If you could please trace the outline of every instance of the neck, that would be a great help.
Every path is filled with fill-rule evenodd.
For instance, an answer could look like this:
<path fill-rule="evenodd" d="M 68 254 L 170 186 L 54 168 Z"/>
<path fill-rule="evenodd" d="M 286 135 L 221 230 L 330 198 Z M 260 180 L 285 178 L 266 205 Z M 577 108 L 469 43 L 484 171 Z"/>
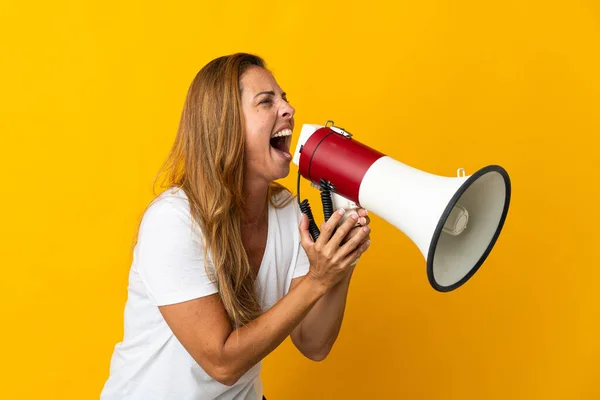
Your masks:
<path fill-rule="evenodd" d="M 254 225 L 263 222 L 267 216 L 268 204 L 268 197 L 267 199 L 269 185 L 260 184 L 248 182 L 244 186 L 245 201 L 244 210 L 244 214 L 245 216 L 242 222 L 243 226 Z"/>

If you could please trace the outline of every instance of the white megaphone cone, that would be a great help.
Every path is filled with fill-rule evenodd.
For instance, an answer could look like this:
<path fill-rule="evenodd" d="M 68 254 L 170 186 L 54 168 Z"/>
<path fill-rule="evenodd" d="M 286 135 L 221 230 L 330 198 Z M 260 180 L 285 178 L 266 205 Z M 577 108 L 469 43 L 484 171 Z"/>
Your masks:
<path fill-rule="evenodd" d="M 316 185 L 328 182 L 333 192 L 336 207 L 348 200 L 355 203 L 379 216 L 406 234 L 418 247 L 426 260 L 428 280 L 434 289 L 444 292 L 454 290 L 466 282 L 481 266 L 495 244 L 504 224 L 510 203 L 511 187 L 509 176 L 502 167 L 495 165 L 486 166 L 468 177 L 460 168 L 457 177 L 445 177 L 427 173 L 402 163 L 352 139 L 350 134 L 337 126 L 303 125 L 293 160 L 299 168 L 299 174 Z"/>

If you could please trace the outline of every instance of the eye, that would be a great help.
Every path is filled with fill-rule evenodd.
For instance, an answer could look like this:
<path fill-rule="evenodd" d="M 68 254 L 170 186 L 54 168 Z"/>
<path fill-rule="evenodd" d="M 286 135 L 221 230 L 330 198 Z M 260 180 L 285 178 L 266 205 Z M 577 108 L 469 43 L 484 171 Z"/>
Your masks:
<path fill-rule="evenodd" d="M 259 103 L 259 105 L 264 104 L 270 104 L 272 103 L 272 99 L 270 98 L 266 98 L 262 100 Z"/>

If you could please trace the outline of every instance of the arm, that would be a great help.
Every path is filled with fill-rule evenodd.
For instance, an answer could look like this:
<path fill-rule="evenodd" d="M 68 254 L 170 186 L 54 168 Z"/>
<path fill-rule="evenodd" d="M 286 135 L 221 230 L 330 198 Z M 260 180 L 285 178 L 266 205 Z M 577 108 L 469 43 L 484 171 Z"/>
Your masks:
<path fill-rule="evenodd" d="M 293 331 L 291 334 L 292 341 L 298 350 L 306 357 L 314 361 L 320 361 L 324 360 L 331 350 L 338 336 L 342 323 L 351 273 L 341 281 L 324 295 L 307 314 L 298 326 Z M 293 283 L 293 287 L 301 283 L 302 278 L 296 278 Z"/>
<path fill-rule="evenodd" d="M 351 265 L 349 269 L 340 282 L 334 286 L 318 300 L 314 307 L 310 310 L 298 326 L 291 334 L 292 341 L 301 353 L 311 360 L 318 361 L 324 360 L 331 350 L 338 336 L 343 320 L 349 286 L 355 265 Z M 368 226 L 369 219 L 365 210 L 359 209 L 360 226 Z M 368 236 L 361 243 L 362 251 L 366 251 L 369 245 Z M 356 235 L 361 227 L 352 229 L 348 235 L 347 240 Z M 304 277 L 293 279 L 291 289 L 302 282 Z"/>
<path fill-rule="evenodd" d="M 226 385 L 232 385 L 247 371 L 277 347 L 287 337 L 325 293 L 341 281 L 353 262 L 360 254 L 358 247 L 363 236 L 359 234 L 340 246 L 353 222 L 347 223 L 332 236 L 333 229 L 341 219 L 341 214 L 335 213 L 324 227 L 316 249 L 310 252 L 312 257 L 309 273 L 274 306 L 255 320 L 234 331 L 218 295 L 211 295 L 180 303 L 158 307 L 164 318 L 178 339 L 198 364 L 214 379 Z M 303 243 L 310 238 L 307 219 L 304 215 L 300 228 L 303 233 Z"/>
<path fill-rule="evenodd" d="M 232 385 L 247 371 L 277 347 L 290 333 L 324 293 L 324 286 L 313 280 L 307 279 L 301 282 L 274 306 L 252 322 L 234 331 L 218 294 L 208 296 L 186 302 L 159 307 L 163 317 L 181 343 L 200 366 L 214 379 L 226 385 Z"/>

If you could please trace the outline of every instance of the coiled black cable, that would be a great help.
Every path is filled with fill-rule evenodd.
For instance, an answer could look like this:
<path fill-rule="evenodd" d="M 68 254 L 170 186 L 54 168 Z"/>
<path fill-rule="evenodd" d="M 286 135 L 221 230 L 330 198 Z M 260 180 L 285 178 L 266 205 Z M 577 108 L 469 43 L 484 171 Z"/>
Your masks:
<path fill-rule="evenodd" d="M 331 192 L 336 191 L 332 183 L 328 181 L 321 179 L 320 182 L 321 196 L 321 200 L 323 208 L 324 216 L 324 220 L 328 221 L 331 216 L 333 215 L 334 209 L 333 201 L 332 197 Z M 337 225 L 332 232 L 331 236 L 333 236 L 337 230 Z"/>
<path fill-rule="evenodd" d="M 331 182 L 321 179 L 320 184 L 320 193 L 324 216 L 324 220 L 328 221 L 333 214 L 334 210 L 333 200 L 331 194 L 335 189 Z M 309 222 L 309 233 L 315 242 L 320 237 L 320 231 L 316 224 L 308 199 L 300 200 L 300 172 L 298 172 L 297 193 L 298 204 L 302 213 L 307 215 Z M 337 226 L 332 233 L 332 236 L 337 229 Z"/>
<path fill-rule="evenodd" d="M 309 222 L 309 232 L 315 242 L 320 237 L 320 231 L 315 222 L 308 199 L 300 200 L 300 176 L 301 178 L 300 170 L 298 170 L 297 189 L 297 198 L 299 207 L 302 213 L 307 215 Z M 334 186 L 329 182 L 322 179 L 320 181 L 321 199 L 323 207 L 324 218 L 326 222 L 333 214 L 334 210 L 333 201 L 330 193 L 335 190 Z M 309 175 L 313 157 L 317 149 L 328 136 L 335 133 L 332 131 L 323 137 L 316 146 L 310 158 L 308 167 Z M 302 152 L 303 146 L 300 147 L 300 152 Z M 335 233 L 336 227 L 333 233 Z"/>
<path fill-rule="evenodd" d="M 308 216 L 309 224 L 309 231 L 314 242 L 318 239 L 320 235 L 320 231 L 317 226 L 314 219 L 309 203 L 307 199 L 306 199 L 301 202 L 300 207 L 301 211 Z"/>
<path fill-rule="evenodd" d="M 333 185 L 329 182 L 322 179 L 320 181 L 321 192 L 320 193 L 323 207 L 324 219 L 326 221 L 333 215 L 334 209 L 333 203 L 331 195 L 331 191 L 333 190 Z"/>
<path fill-rule="evenodd" d="M 300 198 L 300 172 L 298 172 L 297 191 L 297 196 L 299 207 L 302 213 L 306 214 L 308 218 L 309 224 L 309 232 L 314 242 L 318 239 L 320 235 L 320 231 L 315 222 L 308 199 L 304 199 L 301 203 Z"/>

